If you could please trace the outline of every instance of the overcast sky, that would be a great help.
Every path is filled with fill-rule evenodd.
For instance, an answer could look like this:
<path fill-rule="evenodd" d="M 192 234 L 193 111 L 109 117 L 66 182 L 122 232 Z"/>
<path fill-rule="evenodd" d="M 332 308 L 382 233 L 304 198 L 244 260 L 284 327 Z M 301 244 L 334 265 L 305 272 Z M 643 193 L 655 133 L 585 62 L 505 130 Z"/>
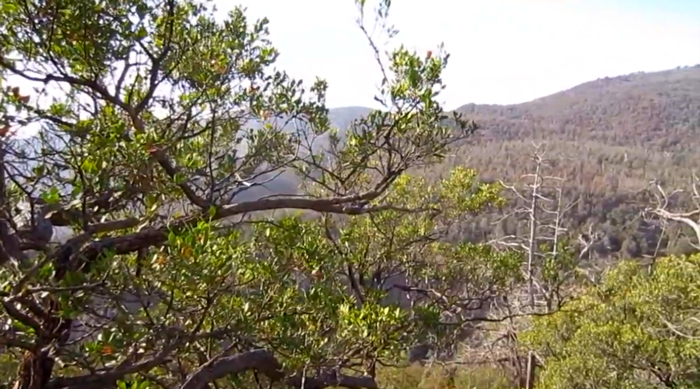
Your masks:
<path fill-rule="evenodd" d="M 700 64 L 700 0 L 393 0 L 391 20 L 400 31 L 397 40 L 419 50 L 428 50 L 443 42 L 452 56 L 444 78 L 448 86 L 442 98 L 449 109 L 471 102 L 504 104 L 524 102 L 598 78 L 635 72 L 663 70 L 679 66 Z M 224 11 L 236 3 L 246 6 L 251 17 L 268 16 L 273 42 L 281 52 L 279 66 L 296 77 L 311 81 L 317 76 L 327 79 L 330 85 L 328 101 L 330 107 L 372 104 L 378 76 L 371 52 L 355 23 L 357 14 L 353 0 L 219 0 L 218 7 Z"/>

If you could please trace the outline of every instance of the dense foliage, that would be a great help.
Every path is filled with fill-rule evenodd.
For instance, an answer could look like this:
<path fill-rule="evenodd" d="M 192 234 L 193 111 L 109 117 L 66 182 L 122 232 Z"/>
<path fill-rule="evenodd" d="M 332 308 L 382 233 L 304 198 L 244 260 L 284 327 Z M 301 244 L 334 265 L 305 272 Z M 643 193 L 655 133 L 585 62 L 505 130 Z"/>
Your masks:
<path fill-rule="evenodd" d="M 408 173 L 441 161 L 453 145 L 472 134 L 474 124 L 446 115 L 435 99 L 442 88 L 441 74 L 449 57 L 441 50 L 419 55 L 400 46 L 385 58 L 367 35 L 384 75 L 377 99 L 387 107 L 354 123 L 341 139 L 330 126 L 324 102 L 326 83 L 318 79 L 309 89 L 273 67 L 278 54 L 267 38 L 267 20 L 251 22 L 238 7 L 219 23 L 210 4 L 187 0 L 102 2 L 104 1 L 4 1 L 0 10 L 3 128 L 0 187 L 2 312 L 3 382 L 21 389 L 111 387 L 165 388 L 246 387 L 262 381 L 295 387 L 376 387 L 376 365 L 398 363 L 408 347 L 422 341 L 448 345 L 483 302 L 506 292 L 520 277 L 518 253 L 444 239 L 456 223 L 475 212 L 501 204 L 497 185 L 477 183 L 474 171 L 461 167 L 430 183 Z M 297 174 L 304 184 L 304 195 L 275 195 L 242 200 L 240 195 L 282 172 Z M 380 29 L 392 38 L 396 31 L 387 24 L 388 0 L 375 9 Z M 309 213 L 261 218 L 259 213 L 295 209 Z M 16 132 L 32 124 L 40 128 L 35 136 L 19 139 Z M 40 85 L 32 94 L 10 83 L 15 79 Z M 56 226 L 70 231 L 68 240 L 51 239 Z M 363 0 L 358 2 L 360 31 L 366 32 Z M 27 223 L 17 224 L 20 208 L 29 208 Z M 314 147 L 314 138 L 324 135 L 325 146 Z M 294 123 L 292 131 L 279 122 Z"/>
<path fill-rule="evenodd" d="M 539 384 L 544 387 L 690 387 L 698 378 L 698 256 L 669 256 L 697 251 L 692 239 L 677 239 L 689 229 L 700 231 L 695 212 L 671 213 L 700 199 L 698 192 L 667 195 L 662 188 L 681 186 L 692 172 L 695 91 L 699 68 L 594 82 L 536 102 L 510 107 L 465 106 L 448 115 L 438 102 L 449 55 L 441 48 L 420 54 L 399 46 L 384 54 L 370 29 L 394 40 L 398 32 L 389 24 L 390 0 L 379 1 L 371 18 L 364 0 L 356 0 L 359 32 L 365 34 L 383 77 L 376 97 L 382 110 L 351 109 L 351 119 L 325 107 L 326 82 L 318 79 L 309 87 L 274 67 L 279 54 L 268 38 L 267 20 L 250 21 L 241 7 L 222 18 L 208 0 L 7 0 L 0 4 L 0 371 L 0 386 L 19 389 L 100 388 L 173 388 L 186 389 L 259 387 L 436 388 L 531 386 L 537 357 Z M 480 364 L 462 369 L 451 365 L 405 366 L 407 361 Z M 529 140 L 549 140 L 534 156 Z M 612 263 L 615 258 L 645 257 L 650 260 Z M 650 189 L 649 178 L 661 178 Z"/>
<path fill-rule="evenodd" d="M 525 343 L 534 346 L 545 360 L 545 368 L 542 372 L 540 386 L 544 388 L 638 388 L 661 387 L 684 388 L 697 387 L 700 376 L 700 328 L 698 315 L 700 304 L 700 255 L 685 257 L 667 257 L 659 259 L 652 271 L 632 261 L 623 262 L 606 274 L 602 283 L 589 289 L 563 310 L 550 317 L 536 321 L 533 330 L 524 336 Z"/>

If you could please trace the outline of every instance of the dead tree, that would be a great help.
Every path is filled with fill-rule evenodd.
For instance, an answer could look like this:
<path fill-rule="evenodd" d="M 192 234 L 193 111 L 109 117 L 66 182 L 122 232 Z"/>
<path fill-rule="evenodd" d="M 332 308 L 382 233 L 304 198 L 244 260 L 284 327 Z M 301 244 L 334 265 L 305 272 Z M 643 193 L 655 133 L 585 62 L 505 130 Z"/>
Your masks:
<path fill-rule="evenodd" d="M 518 345 L 517 334 L 529 326 L 528 321 L 517 318 L 534 314 L 554 313 L 564 300 L 562 293 L 563 287 L 573 276 L 573 270 L 579 259 L 572 256 L 570 246 L 565 240 L 568 231 L 564 224 L 564 216 L 578 201 L 566 202 L 564 198 L 564 178 L 548 174 L 552 170 L 551 161 L 545 158 L 546 153 L 540 145 L 536 145 L 532 157 L 534 165 L 531 173 L 522 176 L 522 182 L 518 184 L 501 184 L 513 195 L 520 206 L 500 220 L 510 218 L 527 223 L 527 233 L 522 235 L 514 234 L 498 238 L 491 242 L 496 246 L 511 250 L 517 250 L 523 252 L 523 276 L 526 281 L 526 291 L 507 297 L 507 302 L 496 315 L 507 318 L 492 346 L 496 359 L 508 358 L 521 387 L 532 387 L 537 356 L 530 352 L 523 355 Z"/>
<path fill-rule="evenodd" d="M 577 202 L 577 200 L 565 204 L 563 195 L 565 178 L 546 174 L 551 167 L 551 161 L 545 159 L 545 154 L 540 145 L 536 145 L 532 158 L 534 162 L 533 172 L 522 176 L 524 182 L 519 185 L 501 183 L 522 205 L 500 219 L 513 218 L 519 221 L 525 218 L 527 225 L 527 234 L 523 236 L 518 234 L 510 235 L 496 239 L 492 243 L 498 246 L 522 251 L 525 257 L 523 275 L 527 281 L 526 306 L 529 312 L 540 312 L 544 306 L 546 312 L 552 312 L 561 297 L 562 280 L 570 276 L 571 267 L 558 263 L 567 253 L 561 252 L 567 248 L 564 239 L 568 231 L 564 224 L 564 216 Z M 548 276 L 544 268 L 547 264 L 556 266 L 563 265 L 561 271 L 566 273 L 553 278 Z M 523 300 L 510 298 L 511 303 L 519 303 Z M 584 251 L 590 247 L 590 241 Z"/>
<path fill-rule="evenodd" d="M 691 237 L 695 242 L 689 242 L 696 250 L 700 250 L 700 191 L 698 187 L 698 176 L 693 173 L 689 192 L 682 189 L 676 189 L 669 193 L 662 184 L 656 181 L 650 182 L 656 201 L 654 205 L 646 208 L 643 215 L 648 218 L 653 217 L 665 224 L 673 222 L 686 226 L 692 231 Z M 696 340 L 700 338 L 700 310 L 695 307 L 685 313 L 683 320 L 674 321 L 662 316 L 657 317 L 665 328 L 662 329 L 668 331 L 679 337 Z M 674 209 L 683 195 L 688 196 L 692 204 L 691 209 L 681 210 Z M 657 257 L 655 254 L 648 266 L 650 274 L 654 272 Z M 666 227 L 664 224 L 664 232 Z"/>
<path fill-rule="evenodd" d="M 687 211 L 674 211 L 670 210 L 672 197 L 677 194 L 682 194 L 686 192 L 681 189 L 677 189 L 668 194 L 661 184 L 655 181 L 650 182 L 656 200 L 656 204 L 652 207 L 645 208 L 645 216 L 654 216 L 665 222 L 674 222 L 681 223 L 692 230 L 696 239 L 696 243 L 690 243 L 695 248 L 700 250 L 700 191 L 698 188 L 698 178 L 694 173 L 691 184 L 691 199 L 694 205 L 695 209 Z"/>

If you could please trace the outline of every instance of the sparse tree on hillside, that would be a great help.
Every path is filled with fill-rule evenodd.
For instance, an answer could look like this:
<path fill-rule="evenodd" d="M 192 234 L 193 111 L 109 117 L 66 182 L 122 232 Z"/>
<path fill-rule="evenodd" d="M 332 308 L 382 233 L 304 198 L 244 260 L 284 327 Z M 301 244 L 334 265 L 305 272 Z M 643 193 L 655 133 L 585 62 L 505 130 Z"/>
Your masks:
<path fill-rule="evenodd" d="M 0 174 L 0 249 L 2 380 L 18 389 L 101 388 L 176 388 L 247 387 L 263 381 L 294 387 L 377 387 L 373 372 L 378 364 L 395 362 L 408 342 L 462 326 L 468 311 L 509 285 L 518 264 L 508 252 L 496 253 L 484 246 L 448 245 L 441 239 L 455 220 L 499 202 L 496 186 L 476 184 L 472 170 L 459 169 L 438 182 L 425 183 L 410 177 L 406 172 L 441 161 L 451 145 L 470 135 L 476 127 L 457 116 L 448 117 L 436 99 L 443 86 L 441 73 L 449 58 L 441 49 L 423 56 L 398 47 L 385 58 L 365 29 L 364 0 L 357 0 L 360 27 L 370 40 L 383 76 L 377 99 L 387 107 L 358 121 L 342 136 L 330 129 L 324 102 L 326 83 L 318 80 L 306 92 L 301 83 L 272 67 L 279 54 L 268 41 L 267 20 L 250 21 L 239 7 L 217 22 L 210 3 L 186 0 L 104 2 L 93 0 L 7 0 L 0 5 L 0 74 L 3 84 Z M 292 172 L 304 179 L 306 192 L 242 201 L 240 196 L 280 174 Z M 267 221 L 247 216 L 282 209 L 323 214 L 305 221 L 296 216 Z M 44 229 L 47 223 L 73 231 L 66 243 L 50 242 Z M 384 34 L 396 35 L 387 23 L 389 0 L 379 3 L 376 18 Z M 14 224 L 17 208 L 26 203 L 31 210 L 27 227 Z M 27 140 L 12 135 L 32 123 L 41 129 Z M 399 290 L 411 304 L 402 310 L 387 294 Z M 10 84 L 10 79 L 34 82 L 38 89 L 31 93 Z M 315 147 L 313 140 L 324 133 L 329 139 L 322 148 Z"/>

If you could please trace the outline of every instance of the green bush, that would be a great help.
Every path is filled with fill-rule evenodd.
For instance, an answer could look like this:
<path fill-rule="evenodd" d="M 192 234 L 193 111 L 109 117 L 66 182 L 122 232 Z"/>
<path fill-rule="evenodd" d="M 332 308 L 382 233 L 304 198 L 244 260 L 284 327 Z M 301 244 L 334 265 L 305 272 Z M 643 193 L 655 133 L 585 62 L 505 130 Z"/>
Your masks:
<path fill-rule="evenodd" d="M 652 270 L 632 261 L 622 262 L 606 274 L 601 284 L 588 290 L 557 314 L 536 320 L 533 329 L 520 338 L 523 342 L 536 350 L 546 363 L 540 374 L 538 388 L 643 388 L 664 387 L 685 388 L 700 387 L 700 254 L 686 257 L 673 256 L 659 259 Z"/>

